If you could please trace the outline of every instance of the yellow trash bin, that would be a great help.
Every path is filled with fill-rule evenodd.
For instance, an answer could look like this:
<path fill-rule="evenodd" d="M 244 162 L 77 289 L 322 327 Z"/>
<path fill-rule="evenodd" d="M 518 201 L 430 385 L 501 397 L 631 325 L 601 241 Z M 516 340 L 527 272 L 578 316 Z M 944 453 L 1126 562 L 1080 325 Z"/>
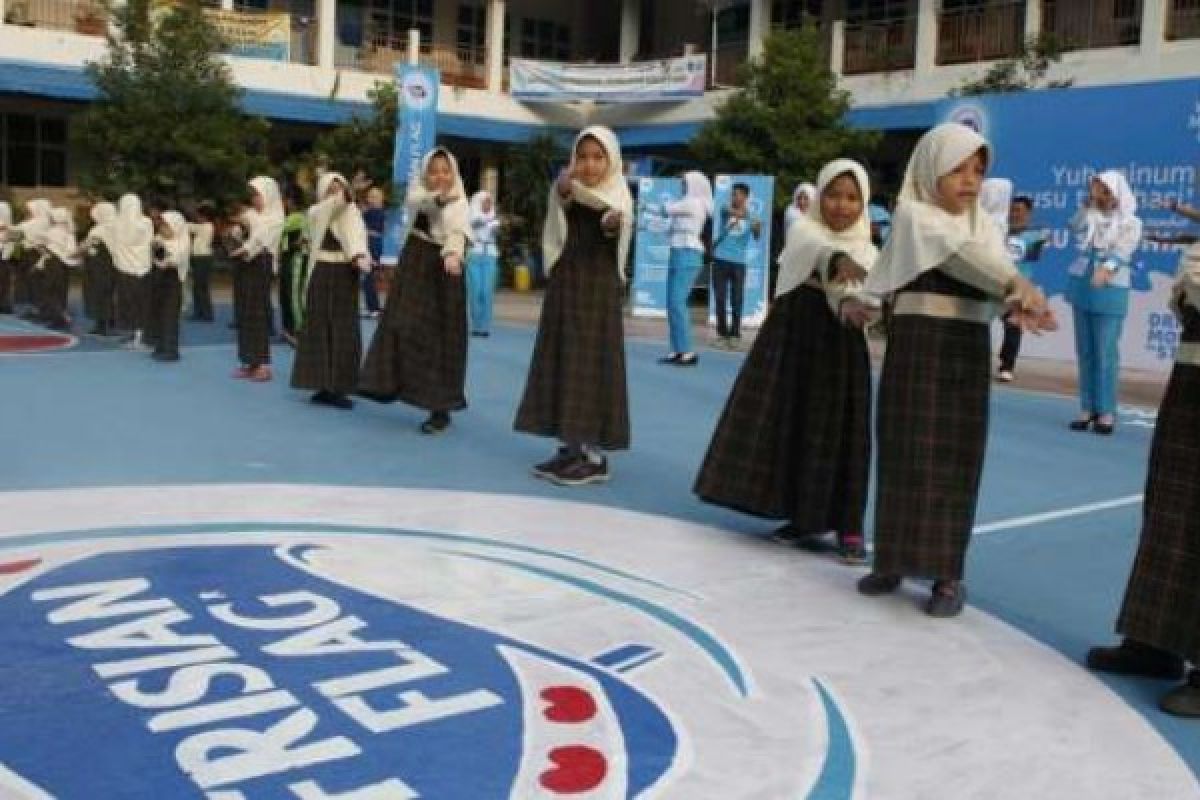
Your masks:
<path fill-rule="evenodd" d="M 531 273 L 527 265 L 515 265 L 513 275 L 514 289 L 521 292 L 529 291 L 531 287 Z"/>

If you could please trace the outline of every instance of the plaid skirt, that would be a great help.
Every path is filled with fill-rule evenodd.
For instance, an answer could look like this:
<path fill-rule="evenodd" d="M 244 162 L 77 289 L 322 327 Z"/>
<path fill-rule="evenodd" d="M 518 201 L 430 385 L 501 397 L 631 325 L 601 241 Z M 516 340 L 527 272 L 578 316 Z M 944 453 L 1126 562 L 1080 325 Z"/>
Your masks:
<path fill-rule="evenodd" d="M 94 255 L 87 255 L 85 259 L 83 285 L 83 297 L 85 314 L 97 323 L 107 324 L 113 322 L 116 285 L 116 270 L 106 249 L 101 249 Z"/>
<path fill-rule="evenodd" d="M 24 250 L 21 256 L 12 261 L 13 273 L 13 302 L 17 305 L 34 305 L 33 277 L 34 266 L 39 259 L 38 254 L 31 247 Z"/>
<path fill-rule="evenodd" d="M 54 326 L 67 325 L 67 309 L 69 289 L 69 275 L 67 265 L 57 257 L 52 256 L 47 258 L 42 269 L 36 270 L 35 287 L 36 285 L 38 317 L 41 322 Z"/>
<path fill-rule="evenodd" d="M 270 349 L 272 254 L 265 251 L 250 260 L 235 263 L 234 269 L 241 273 L 237 286 L 241 302 L 237 312 L 237 336 L 239 361 L 247 367 L 254 368 L 270 363 Z"/>
<path fill-rule="evenodd" d="M 349 263 L 320 261 L 315 266 L 306 293 L 306 313 L 300 330 L 291 381 L 292 388 L 330 391 L 339 394 L 348 394 L 356 389 L 362 352 L 361 330 L 358 315 L 359 271 Z"/>
<path fill-rule="evenodd" d="M 951 580 L 962 579 L 966 551 L 973 527 L 986 447 L 989 413 L 991 348 L 988 326 L 970 322 L 905 315 L 893 316 L 880 382 L 878 401 L 878 488 L 874 536 L 876 573 Z"/>
<path fill-rule="evenodd" d="M 864 334 L 845 326 L 832 314 L 821 290 L 800 286 L 775 302 L 739 374 L 717 426 L 693 490 L 702 500 L 765 518 L 789 519 L 797 531 L 862 533 L 868 490 L 870 463 L 870 363 Z"/>
<path fill-rule="evenodd" d="M 1175 365 L 1158 416 L 1150 457 L 1139 547 L 1116 628 L 1127 637 L 1179 655 L 1195 664 L 1200 664 L 1200 366 Z"/>
<path fill-rule="evenodd" d="M 13 261 L 6 259 L 0 259 L 0 313 L 11 313 L 12 307 L 13 267 Z"/>
<path fill-rule="evenodd" d="M 517 431 L 555 438 L 565 443 L 587 445 L 607 450 L 627 450 L 631 439 L 626 380 L 621 287 L 611 254 L 598 247 L 590 251 L 581 248 L 564 252 L 551 273 L 544 299 L 533 355 L 522 399 L 513 425 Z"/>
<path fill-rule="evenodd" d="M 408 238 L 388 294 L 386 307 L 374 334 L 359 382 L 359 393 L 378 402 L 398 401 L 429 411 L 454 411 L 466 408 L 465 383 L 467 355 L 467 320 L 465 282 L 463 276 L 452 276 L 445 271 L 440 246 L 414 235 Z"/>
<path fill-rule="evenodd" d="M 117 271 L 116 276 L 116 321 L 119 329 L 127 331 L 142 330 L 145 326 L 148 312 L 150 284 L 148 276 L 139 276 Z"/>

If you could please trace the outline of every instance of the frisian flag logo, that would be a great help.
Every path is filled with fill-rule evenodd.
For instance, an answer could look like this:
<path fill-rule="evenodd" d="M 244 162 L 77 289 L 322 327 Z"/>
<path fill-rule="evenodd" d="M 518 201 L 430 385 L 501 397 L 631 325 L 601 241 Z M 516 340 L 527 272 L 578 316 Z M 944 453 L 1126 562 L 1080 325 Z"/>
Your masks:
<path fill-rule="evenodd" d="M 38 797 L 203 797 L 213 800 L 347 797 L 392 800 L 412 798 L 635 798 L 663 781 L 679 762 L 680 738 L 664 709 L 625 679 L 623 668 L 653 659 L 652 649 L 629 644 L 592 658 L 554 651 L 504 634 L 341 584 L 312 568 L 313 545 L 178 547 L 98 554 L 45 571 L 0 598 L 0 614 L 14 635 L 0 671 L 0 771 Z"/>

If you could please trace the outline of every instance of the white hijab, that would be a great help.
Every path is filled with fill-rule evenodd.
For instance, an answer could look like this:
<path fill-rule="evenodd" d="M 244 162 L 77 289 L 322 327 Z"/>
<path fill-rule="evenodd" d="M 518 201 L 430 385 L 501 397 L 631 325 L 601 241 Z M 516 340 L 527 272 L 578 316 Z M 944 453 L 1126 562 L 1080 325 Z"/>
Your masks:
<path fill-rule="evenodd" d="M 117 210 L 113 204 L 108 202 L 101 202 L 93 205 L 90 211 L 90 216 L 94 224 L 85 238 L 85 242 L 97 241 L 104 244 L 111 258 L 115 245 Z"/>
<path fill-rule="evenodd" d="M 151 265 L 152 256 L 153 224 L 142 212 L 142 202 L 136 194 L 126 194 L 119 199 L 112 254 L 116 268 L 127 275 L 142 276 L 148 273 Z"/>
<path fill-rule="evenodd" d="M 589 188 L 576 181 L 571 182 L 574 200 L 594 209 L 609 209 L 621 214 L 621 222 L 618 234 L 616 269 L 621 280 L 625 281 L 625 270 L 633 228 L 633 201 L 625 177 L 618 138 L 608 127 L 592 126 L 581 131 L 574 141 L 569 169 L 574 170 L 578 146 L 584 138 L 590 137 L 598 141 L 608 156 L 609 171 L 598 186 Z M 560 258 L 567 235 L 567 222 L 565 210 L 555 185 L 552 184 L 542 239 L 543 261 L 546 271 L 550 271 Z"/>
<path fill-rule="evenodd" d="M 779 258 L 780 270 L 778 277 L 775 296 L 779 297 L 804 283 L 812 274 L 820 258 L 826 257 L 831 251 L 844 253 L 869 272 L 879 253 L 872 242 L 868 205 L 870 194 L 869 178 L 865 170 L 858 162 L 848 159 L 837 159 L 825 165 L 820 171 L 807 214 L 803 215 L 787 230 L 785 247 Z M 847 173 L 853 176 L 858 186 L 863 203 L 859 217 L 848 229 L 839 232 L 830 229 L 822 216 L 819 197 L 834 180 Z"/>
<path fill-rule="evenodd" d="M 308 225 L 312 235 L 307 276 L 304 291 L 304 297 L 321 249 L 327 233 L 332 235 L 349 261 L 359 256 L 367 257 L 369 253 L 367 232 L 361 211 L 356 204 L 348 201 L 344 191 L 332 196 L 327 196 L 331 187 L 338 183 L 345 191 L 349 191 L 349 184 L 341 174 L 333 172 L 324 172 L 317 182 L 317 202 L 308 210 Z"/>
<path fill-rule="evenodd" d="M 415 219 L 416 213 L 424 213 L 429 221 L 429 237 L 436 243 L 444 246 L 449 238 L 456 233 L 465 237 L 468 241 L 472 239 L 470 227 L 470 205 L 456 157 L 445 147 L 437 146 L 423 157 L 421 167 L 421 180 L 417 191 L 411 191 L 406 202 L 410 210 L 410 216 Z M 438 206 L 434 200 L 435 196 L 426 184 L 429 166 L 435 156 L 444 156 L 450 165 L 452 174 L 452 186 L 448 194 L 453 200 L 444 206 Z"/>
<path fill-rule="evenodd" d="M 25 242 L 29 245 L 36 247 L 43 243 L 51 224 L 50 216 L 51 212 L 51 204 L 47 200 L 40 198 L 28 200 L 25 207 L 29 215 L 27 219 L 20 223 L 17 228 L 21 233 Z"/>
<path fill-rule="evenodd" d="M 12 210 L 10 204 L 6 202 L 0 201 L 0 259 L 7 260 L 11 259 L 15 247 L 15 243 L 7 241 L 7 236 L 12 225 Z"/>
<path fill-rule="evenodd" d="M 982 184 L 979 197 L 979 203 L 982 209 L 991 219 L 1002 237 L 1006 238 L 1008 231 L 1008 217 L 1014 189 L 1011 180 L 1004 178 L 987 178 Z"/>
<path fill-rule="evenodd" d="M 1085 248 L 1091 246 L 1101 250 L 1107 250 L 1115 245 L 1123 230 L 1131 224 L 1142 225 L 1136 216 L 1137 208 L 1137 200 L 1124 174 L 1115 170 L 1106 170 L 1092 178 L 1101 182 L 1113 195 L 1117 200 L 1117 207 L 1111 211 L 1101 211 L 1093 208 L 1087 216 L 1087 224 L 1081 244 Z"/>
<path fill-rule="evenodd" d="M 51 224 L 45 236 L 45 250 L 68 266 L 78 266 L 80 262 L 76 238 L 73 231 L 72 213 L 66 208 L 56 207 L 50 213 Z"/>
<path fill-rule="evenodd" d="M 792 196 L 792 200 L 785 212 L 784 226 L 785 236 L 787 231 L 796 220 L 805 216 L 806 212 L 798 208 L 797 201 L 802 197 L 807 197 L 810 211 L 820 195 L 818 189 L 813 183 L 803 182 L 796 187 Z"/>
<path fill-rule="evenodd" d="M 978 201 L 963 214 L 953 215 L 938 206 L 936 185 L 939 178 L 951 172 L 974 153 L 982 149 L 990 162 L 991 150 L 986 140 L 972 129 L 958 123 L 944 123 L 928 131 L 919 141 L 910 159 L 892 219 L 890 235 L 866 283 L 867 291 L 877 296 L 889 294 L 909 284 L 922 274 L 939 266 L 969 243 L 974 242 L 1004 258 L 1008 258 L 1004 242 L 991 219 L 980 207 Z"/>
<path fill-rule="evenodd" d="M 486 190 L 480 190 L 473 195 L 470 200 L 470 215 L 473 227 L 478 223 L 489 224 L 496 219 L 496 210 L 494 201 L 491 210 L 484 210 L 484 201 L 491 199 L 491 194 Z"/>
<path fill-rule="evenodd" d="M 705 217 L 711 216 L 714 209 L 713 189 L 709 179 L 703 173 L 696 171 L 687 171 L 683 177 L 685 190 L 684 199 L 698 203 L 702 210 Z"/>
<path fill-rule="evenodd" d="M 277 181 L 269 176 L 258 176 L 247 183 L 263 198 L 264 207 L 261 212 L 256 209 L 249 209 L 243 213 L 242 220 L 251 229 L 250 236 L 256 239 L 272 256 L 274 269 L 278 270 L 278 258 L 281 245 L 282 232 L 286 216 Z"/>
<path fill-rule="evenodd" d="M 176 211 L 167 211 L 162 214 L 162 219 L 164 224 L 170 232 L 170 237 L 159 236 L 160 242 L 167 252 L 167 262 L 176 266 L 180 281 L 186 281 L 190 268 L 191 243 L 189 227 L 187 221 L 182 214 Z"/>

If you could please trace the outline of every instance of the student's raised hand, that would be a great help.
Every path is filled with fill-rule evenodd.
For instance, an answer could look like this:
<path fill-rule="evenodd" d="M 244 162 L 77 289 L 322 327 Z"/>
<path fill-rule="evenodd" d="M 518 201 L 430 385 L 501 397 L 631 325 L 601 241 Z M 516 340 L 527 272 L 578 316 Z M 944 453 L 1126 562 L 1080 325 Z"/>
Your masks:
<path fill-rule="evenodd" d="M 871 321 L 874 316 L 873 310 L 859 300 L 852 298 L 847 298 L 840 303 L 839 310 L 839 316 L 844 324 L 857 328 L 862 329 Z"/>
<path fill-rule="evenodd" d="M 620 227 L 622 220 L 622 213 L 616 210 L 609 210 L 603 216 L 601 220 L 601 225 L 603 229 L 611 233 L 617 231 Z"/>
<path fill-rule="evenodd" d="M 447 274 L 454 276 L 461 276 L 462 272 L 462 258 L 456 254 L 452 253 L 445 256 L 443 262 L 444 268 Z"/>
<path fill-rule="evenodd" d="M 562 198 L 566 198 L 570 196 L 572 189 L 571 185 L 573 176 L 570 170 L 564 168 L 560 171 L 555 183 L 557 192 Z"/>
<path fill-rule="evenodd" d="M 868 272 L 860 265 L 848 256 L 844 254 L 839 254 L 835 257 L 830 279 L 832 283 L 838 284 L 857 283 L 865 280 Z"/>

